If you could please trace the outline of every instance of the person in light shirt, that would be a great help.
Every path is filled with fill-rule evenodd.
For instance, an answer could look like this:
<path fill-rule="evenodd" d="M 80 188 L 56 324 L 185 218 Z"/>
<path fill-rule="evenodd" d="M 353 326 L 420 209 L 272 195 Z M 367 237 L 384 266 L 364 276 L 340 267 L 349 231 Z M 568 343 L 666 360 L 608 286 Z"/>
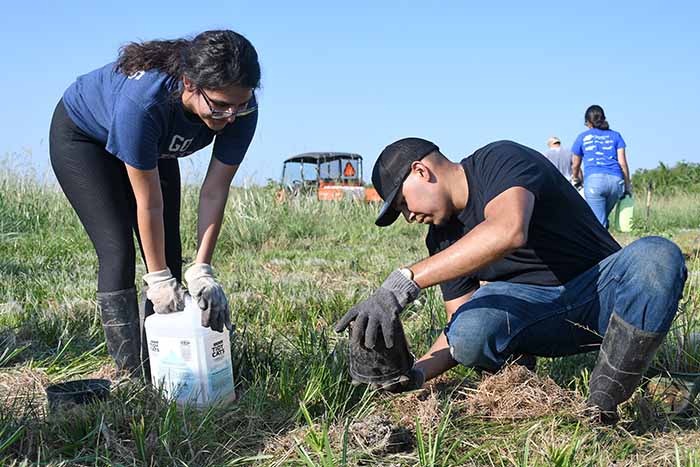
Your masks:
<path fill-rule="evenodd" d="M 559 137 L 553 136 L 547 139 L 547 143 L 548 149 L 543 153 L 555 166 L 559 171 L 567 180 L 571 180 L 572 168 L 572 155 L 570 151 L 562 146 Z"/>

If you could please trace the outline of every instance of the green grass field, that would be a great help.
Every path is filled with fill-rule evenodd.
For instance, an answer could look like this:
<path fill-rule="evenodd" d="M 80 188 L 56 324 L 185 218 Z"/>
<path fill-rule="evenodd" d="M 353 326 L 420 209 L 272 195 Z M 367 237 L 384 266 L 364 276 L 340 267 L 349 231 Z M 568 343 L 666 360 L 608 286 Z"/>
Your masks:
<path fill-rule="evenodd" d="M 234 325 L 233 354 L 239 400 L 234 404 L 199 411 L 164 401 L 154 389 L 118 378 L 105 351 L 95 296 L 97 258 L 82 227 L 60 191 L 3 172 L 0 181 L 0 465 L 60 465 L 189 466 L 288 465 L 311 466 L 373 465 L 444 466 L 483 465 L 507 466 L 650 465 L 700 466 L 700 416 L 674 417 L 665 413 L 662 401 L 639 393 L 622 408 L 623 421 L 614 429 L 594 426 L 579 411 L 595 355 L 538 361 L 537 377 L 513 370 L 484 381 L 475 372 L 458 367 L 422 390 L 394 397 L 349 384 L 344 337 L 332 332 L 332 324 L 352 305 L 369 294 L 391 270 L 424 257 L 424 227 L 399 223 L 386 230 L 372 226 L 377 207 L 347 202 L 323 204 L 304 198 L 277 205 L 272 188 L 233 189 L 214 264 L 230 298 Z M 638 219 L 635 233 L 617 236 L 624 244 L 641 235 L 658 234 L 677 240 L 686 255 L 691 273 L 681 307 L 682 319 L 700 315 L 700 196 L 685 195 L 655 200 L 648 217 Z M 117 386 L 108 402 L 46 415 L 44 385 L 87 375 L 112 377 Z M 446 323 L 438 289 L 431 289 L 402 315 L 414 353 L 421 354 Z M 196 190 L 184 190 L 182 226 L 185 256 L 191 259 L 195 249 Z"/>

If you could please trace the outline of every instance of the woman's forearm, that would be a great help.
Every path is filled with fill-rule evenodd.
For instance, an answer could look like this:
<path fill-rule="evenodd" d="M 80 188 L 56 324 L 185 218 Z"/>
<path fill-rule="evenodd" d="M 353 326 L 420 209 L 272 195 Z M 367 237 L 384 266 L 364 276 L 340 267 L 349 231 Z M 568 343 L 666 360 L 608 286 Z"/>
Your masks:
<path fill-rule="evenodd" d="M 582 180 L 581 165 L 581 157 L 577 155 L 573 155 L 572 160 L 572 179 L 577 180 Z"/>
<path fill-rule="evenodd" d="M 629 191 L 631 187 L 631 181 L 629 173 L 629 169 L 627 164 L 626 161 L 622 163 L 621 162 L 620 166 L 623 173 L 625 185 L 626 189 Z"/>
<path fill-rule="evenodd" d="M 624 176 L 625 186 L 627 191 L 631 191 L 631 181 L 629 173 L 629 170 L 626 165 L 622 167 L 622 169 Z"/>
<path fill-rule="evenodd" d="M 211 264 L 211 262 L 223 220 L 223 216 L 228 196 L 228 191 L 218 194 L 208 194 L 203 191 L 200 194 L 198 216 L 198 244 L 195 262 Z"/>
<path fill-rule="evenodd" d="M 163 200 L 158 169 L 146 170 L 137 169 L 125 164 L 136 202 L 136 212 L 139 237 L 148 272 L 160 271 L 166 269 L 164 230 L 163 205 Z"/>
<path fill-rule="evenodd" d="M 628 165 L 626 159 L 626 152 L 624 148 L 619 148 L 617 151 L 618 161 L 624 177 L 625 188 L 627 191 L 631 191 L 631 180 Z"/>
<path fill-rule="evenodd" d="M 140 207 L 137 202 L 137 219 L 139 234 L 148 272 L 160 271 L 167 268 L 164 244 L 164 234 L 163 211 L 162 206 L 158 207 Z"/>
<path fill-rule="evenodd" d="M 223 217 L 228 196 L 231 182 L 238 168 L 238 164 L 233 166 L 224 164 L 213 157 L 210 162 L 209 168 L 200 192 L 198 212 L 198 244 L 195 262 L 211 264 L 212 258 L 223 221 Z"/>

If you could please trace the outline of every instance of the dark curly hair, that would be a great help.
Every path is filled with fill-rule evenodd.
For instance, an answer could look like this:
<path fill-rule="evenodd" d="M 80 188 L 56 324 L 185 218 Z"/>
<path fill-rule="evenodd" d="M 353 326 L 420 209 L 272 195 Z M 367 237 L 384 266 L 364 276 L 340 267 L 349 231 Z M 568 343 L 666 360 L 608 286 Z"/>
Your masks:
<path fill-rule="evenodd" d="M 604 130 L 610 130 L 609 124 L 606 119 L 604 111 L 602 107 L 598 105 L 592 105 L 586 110 L 585 117 L 585 122 L 590 123 L 593 128 Z"/>
<path fill-rule="evenodd" d="M 141 71 L 156 69 L 176 78 L 185 76 L 197 87 L 212 89 L 219 89 L 232 85 L 255 89 L 260 86 L 260 67 L 256 50 L 245 37 L 231 30 L 212 30 L 200 33 L 193 39 L 157 40 L 138 43 L 133 42 L 121 47 L 116 64 L 116 69 L 128 75 Z"/>

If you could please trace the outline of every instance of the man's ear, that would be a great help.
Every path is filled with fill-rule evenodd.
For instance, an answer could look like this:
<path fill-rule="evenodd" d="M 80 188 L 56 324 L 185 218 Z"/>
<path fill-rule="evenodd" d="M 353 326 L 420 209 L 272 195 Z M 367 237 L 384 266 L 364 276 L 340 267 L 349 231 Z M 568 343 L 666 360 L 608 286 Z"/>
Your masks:
<path fill-rule="evenodd" d="M 421 161 L 414 161 L 411 165 L 411 172 L 419 176 L 420 178 L 430 180 L 431 174 L 430 169 Z"/>

